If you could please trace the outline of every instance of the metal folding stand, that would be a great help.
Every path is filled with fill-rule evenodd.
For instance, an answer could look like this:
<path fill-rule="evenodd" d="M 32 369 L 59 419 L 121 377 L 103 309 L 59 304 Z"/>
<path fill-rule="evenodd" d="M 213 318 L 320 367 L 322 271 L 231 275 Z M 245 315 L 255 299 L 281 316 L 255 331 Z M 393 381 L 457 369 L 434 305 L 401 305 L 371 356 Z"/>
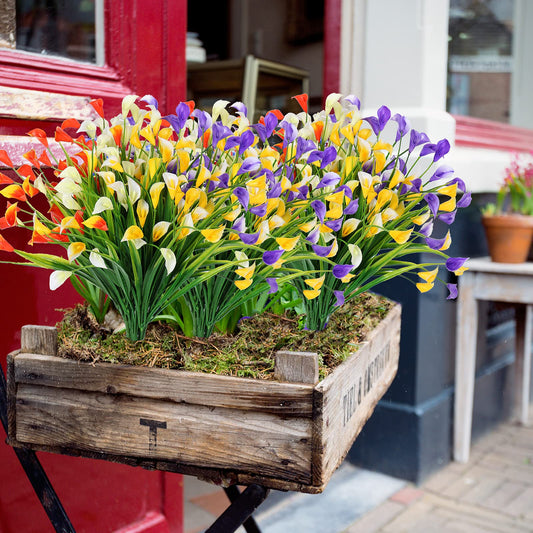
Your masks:
<path fill-rule="evenodd" d="M 247 533 L 260 533 L 260 529 L 251 515 L 266 498 L 269 492 L 265 487 L 253 484 L 249 486 L 241 493 L 236 486 L 231 486 L 224 489 L 231 503 L 218 519 L 207 529 L 205 533 L 233 533 L 242 525 Z M 61 502 L 34 451 L 23 448 L 13 448 L 27 476 L 33 487 L 40 502 L 57 533 L 75 533 L 75 530 Z M 0 366 L 0 417 L 2 425 L 7 436 L 8 430 L 7 385 L 3 370 Z"/>

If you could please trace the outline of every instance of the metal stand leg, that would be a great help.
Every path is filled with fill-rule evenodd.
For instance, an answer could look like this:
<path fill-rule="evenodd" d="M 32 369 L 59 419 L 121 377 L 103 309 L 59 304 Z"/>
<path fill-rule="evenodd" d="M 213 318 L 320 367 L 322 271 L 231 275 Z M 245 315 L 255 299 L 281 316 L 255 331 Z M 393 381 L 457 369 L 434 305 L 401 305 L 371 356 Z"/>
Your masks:
<path fill-rule="evenodd" d="M 251 515 L 267 497 L 269 490 L 262 486 L 258 485 L 250 485 L 241 494 L 236 486 L 234 486 L 224 489 L 229 498 L 232 503 L 205 533 L 230 533 L 234 532 L 242 525 L 248 533 L 261 533 L 255 521 Z"/>
<path fill-rule="evenodd" d="M 60 501 L 34 451 L 20 448 L 13 448 L 16 454 L 44 509 L 57 533 L 75 533 L 75 530 L 70 521 Z M 7 389 L 4 371 L 0 368 L 0 416 L 2 424 L 7 435 L 8 428 L 7 411 Z"/>
<path fill-rule="evenodd" d="M 241 493 L 235 485 L 225 489 L 231 504 L 205 533 L 231 533 L 235 531 L 242 525 L 248 533 L 262 533 L 251 515 L 267 497 L 269 490 L 259 485 L 250 485 Z M 57 533 L 76 533 L 60 501 L 34 451 L 22 448 L 13 448 L 44 509 Z M 1 421 L 7 436 L 8 428 L 7 401 L 7 389 L 5 376 L 3 371 L 0 367 L 0 417 Z"/>

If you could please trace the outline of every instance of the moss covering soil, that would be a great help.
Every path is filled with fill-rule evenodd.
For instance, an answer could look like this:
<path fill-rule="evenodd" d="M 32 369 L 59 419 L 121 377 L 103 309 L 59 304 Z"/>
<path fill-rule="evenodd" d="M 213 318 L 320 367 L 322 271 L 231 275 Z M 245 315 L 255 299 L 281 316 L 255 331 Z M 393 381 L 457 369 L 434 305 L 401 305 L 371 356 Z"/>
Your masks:
<path fill-rule="evenodd" d="M 224 375 L 262 379 L 274 379 L 274 357 L 277 350 L 307 351 L 319 353 L 320 377 L 322 379 L 357 349 L 357 345 L 382 320 L 393 305 L 391 301 L 371 293 L 364 293 L 338 309 L 332 316 L 326 329 L 318 332 L 300 329 L 298 317 L 294 315 L 278 315 L 267 312 L 254 317 L 241 320 L 238 332 L 232 336 L 216 333 L 206 339 L 188 338 L 167 324 L 157 323 L 151 325 L 144 340 L 135 342 L 129 341 L 123 332 L 111 334 L 100 328 L 84 306 L 79 306 L 66 312 L 63 321 L 57 325 L 59 336 L 59 356 L 91 362 L 106 362 L 167 368 Z"/>

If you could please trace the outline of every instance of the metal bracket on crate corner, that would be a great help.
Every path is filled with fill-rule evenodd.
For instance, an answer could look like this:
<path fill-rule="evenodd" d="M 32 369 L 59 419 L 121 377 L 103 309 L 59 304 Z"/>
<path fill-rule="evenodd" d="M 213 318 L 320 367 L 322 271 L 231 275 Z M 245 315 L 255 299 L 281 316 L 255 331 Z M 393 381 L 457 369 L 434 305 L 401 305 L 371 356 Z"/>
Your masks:
<path fill-rule="evenodd" d="M 63 506 L 34 451 L 23 448 L 13 448 L 17 457 L 34 489 L 37 496 L 49 519 L 57 533 L 76 533 Z M 0 366 L 0 420 L 7 436 L 8 433 L 7 392 L 6 379 L 2 368 Z"/>
<path fill-rule="evenodd" d="M 241 493 L 237 486 L 233 485 L 224 489 L 231 503 L 230 505 L 210 527 L 204 533 L 233 533 L 242 525 L 247 533 L 261 533 L 260 529 L 252 516 L 253 512 L 261 505 L 268 495 L 269 490 L 260 485 L 254 484 L 250 485 Z"/>

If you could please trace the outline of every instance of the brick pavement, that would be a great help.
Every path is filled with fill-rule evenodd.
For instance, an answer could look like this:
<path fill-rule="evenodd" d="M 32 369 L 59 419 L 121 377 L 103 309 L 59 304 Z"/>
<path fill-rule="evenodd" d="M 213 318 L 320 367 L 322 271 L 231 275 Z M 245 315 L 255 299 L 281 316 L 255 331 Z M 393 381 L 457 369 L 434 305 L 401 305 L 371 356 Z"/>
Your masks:
<path fill-rule="evenodd" d="M 506 422 L 473 444 L 470 461 L 466 464 L 451 463 L 432 476 L 420 486 L 407 485 L 380 505 L 364 515 L 348 528 L 345 533 L 500 533 L 533 533 L 533 416 L 528 427 Z"/>

